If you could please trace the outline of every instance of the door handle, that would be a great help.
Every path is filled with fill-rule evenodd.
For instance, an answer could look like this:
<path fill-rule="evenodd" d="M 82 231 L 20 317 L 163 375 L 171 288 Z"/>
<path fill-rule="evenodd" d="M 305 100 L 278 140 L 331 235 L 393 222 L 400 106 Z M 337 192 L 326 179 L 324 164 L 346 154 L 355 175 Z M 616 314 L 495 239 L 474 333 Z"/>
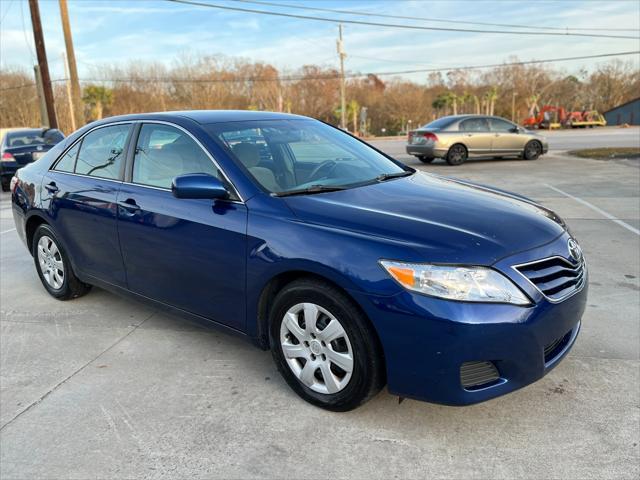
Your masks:
<path fill-rule="evenodd" d="M 60 190 L 59 189 L 54 181 L 52 181 L 49 183 L 44 185 L 44 188 L 50 193 L 54 194 L 58 192 Z"/>
<path fill-rule="evenodd" d="M 118 202 L 118 205 L 128 211 L 133 213 L 142 209 L 140 207 L 133 198 L 129 198 L 121 202 Z"/>

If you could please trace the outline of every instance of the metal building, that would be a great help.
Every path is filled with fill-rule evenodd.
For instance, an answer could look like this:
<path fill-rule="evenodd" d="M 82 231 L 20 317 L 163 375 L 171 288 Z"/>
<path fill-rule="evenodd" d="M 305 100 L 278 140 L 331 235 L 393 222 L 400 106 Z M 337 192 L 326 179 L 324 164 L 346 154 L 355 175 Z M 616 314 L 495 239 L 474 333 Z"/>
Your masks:
<path fill-rule="evenodd" d="M 603 112 L 608 125 L 621 125 L 625 124 L 632 125 L 640 125 L 640 97 Z"/>

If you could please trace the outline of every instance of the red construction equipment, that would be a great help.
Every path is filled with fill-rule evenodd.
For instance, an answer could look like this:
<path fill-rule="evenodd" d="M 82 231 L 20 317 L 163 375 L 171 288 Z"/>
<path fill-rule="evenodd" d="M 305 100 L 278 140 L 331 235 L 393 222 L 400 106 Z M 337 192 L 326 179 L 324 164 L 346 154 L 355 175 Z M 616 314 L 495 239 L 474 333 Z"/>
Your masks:
<path fill-rule="evenodd" d="M 540 109 L 536 109 L 537 113 L 525 119 L 522 123 L 526 128 L 535 129 L 548 129 L 559 128 L 564 124 L 567 115 L 564 108 L 551 105 L 545 105 Z"/>
<path fill-rule="evenodd" d="M 594 109 L 593 111 L 575 111 L 569 113 L 565 122 L 564 121 L 564 126 L 568 128 L 573 128 L 601 126 L 606 126 L 606 121 L 604 116 Z"/>
<path fill-rule="evenodd" d="M 535 114 L 523 120 L 522 125 L 530 129 L 545 129 L 568 128 L 579 128 L 599 126 L 606 126 L 606 121 L 600 113 L 594 110 L 590 111 L 578 111 L 568 112 L 562 107 L 551 105 L 544 105 L 541 109 L 535 108 Z"/>

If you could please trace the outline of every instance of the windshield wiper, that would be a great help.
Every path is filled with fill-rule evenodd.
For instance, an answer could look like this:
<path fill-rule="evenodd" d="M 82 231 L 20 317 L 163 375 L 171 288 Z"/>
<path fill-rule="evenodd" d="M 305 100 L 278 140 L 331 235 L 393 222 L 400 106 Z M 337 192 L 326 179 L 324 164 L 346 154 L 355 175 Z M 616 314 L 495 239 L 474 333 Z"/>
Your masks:
<path fill-rule="evenodd" d="M 390 179 L 403 177 L 413 175 L 414 171 L 401 171 L 403 172 L 391 173 L 385 173 L 377 176 L 375 180 L 379 182 L 385 181 Z"/>
<path fill-rule="evenodd" d="M 274 196 L 281 197 L 297 195 L 301 195 L 318 193 L 336 191 L 345 190 L 345 187 L 336 186 L 320 185 L 312 185 L 312 186 L 305 188 L 287 191 L 275 193 L 271 194 Z"/>

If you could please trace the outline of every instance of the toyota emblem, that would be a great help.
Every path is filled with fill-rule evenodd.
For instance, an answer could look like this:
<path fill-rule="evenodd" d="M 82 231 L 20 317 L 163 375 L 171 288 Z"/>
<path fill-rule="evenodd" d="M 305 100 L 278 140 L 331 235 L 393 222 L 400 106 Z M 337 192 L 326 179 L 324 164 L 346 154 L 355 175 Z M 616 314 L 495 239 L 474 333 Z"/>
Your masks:
<path fill-rule="evenodd" d="M 571 237 L 568 241 L 568 251 L 571 258 L 577 262 L 579 262 L 582 258 L 582 250 L 581 248 L 576 241 L 572 238 Z"/>

